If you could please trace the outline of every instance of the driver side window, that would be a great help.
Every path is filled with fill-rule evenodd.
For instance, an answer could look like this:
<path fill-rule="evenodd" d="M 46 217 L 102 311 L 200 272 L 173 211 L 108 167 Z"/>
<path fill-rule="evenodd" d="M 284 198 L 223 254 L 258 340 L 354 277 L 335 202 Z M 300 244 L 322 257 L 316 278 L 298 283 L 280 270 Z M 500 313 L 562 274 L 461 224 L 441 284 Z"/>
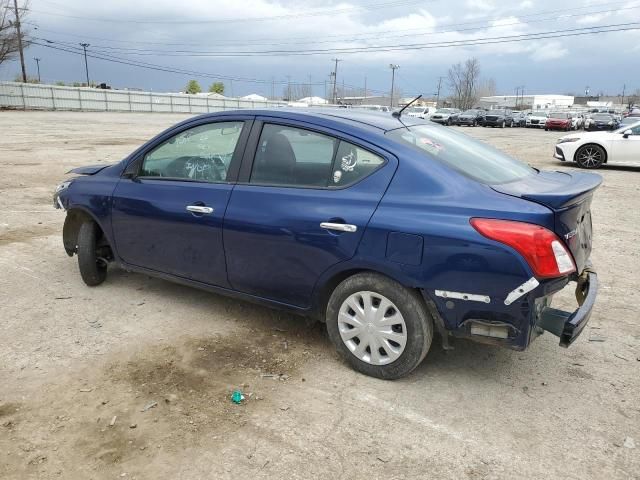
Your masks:
<path fill-rule="evenodd" d="M 169 179 L 185 180 L 217 183 L 226 181 L 228 170 L 244 124 L 240 122 L 223 122 L 200 125 L 181 132 L 167 140 L 150 152 L 144 157 L 139 176 L 150 178 L 158 177 Z"/>

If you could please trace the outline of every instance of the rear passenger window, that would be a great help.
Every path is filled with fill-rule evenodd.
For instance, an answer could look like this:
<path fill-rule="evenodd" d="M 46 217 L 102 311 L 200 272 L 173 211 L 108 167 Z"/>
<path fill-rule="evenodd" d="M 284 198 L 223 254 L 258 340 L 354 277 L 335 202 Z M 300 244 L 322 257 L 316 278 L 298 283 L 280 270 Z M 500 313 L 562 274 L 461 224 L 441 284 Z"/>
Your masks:
<path fill-rule="evenodd" d="M 289 186 L 326 187 L 332 166 L 333 160 L 338 142 L 335 138 L 302 129 L 276 125 L 266 124 L 263 128 L 255 158 L 250 183 Z"/>
<path fill-rule="evenodd" d="M 369 175 L 384 163 L 384 159 L 379 156 L 345 141 L 341 141 L 336 156 L 329 185 L 332 186 L 340 187 L 352 184 Z"/>
<path fill-rule="evenodd" d="M 326 135 L 292 127 L 265 124 L 262 131 L 249 183 L 272 185 L 306 187 L 342 187 L 354 183 L 370 174 L 385 162 L 383 158 L 352 144 Z"/>

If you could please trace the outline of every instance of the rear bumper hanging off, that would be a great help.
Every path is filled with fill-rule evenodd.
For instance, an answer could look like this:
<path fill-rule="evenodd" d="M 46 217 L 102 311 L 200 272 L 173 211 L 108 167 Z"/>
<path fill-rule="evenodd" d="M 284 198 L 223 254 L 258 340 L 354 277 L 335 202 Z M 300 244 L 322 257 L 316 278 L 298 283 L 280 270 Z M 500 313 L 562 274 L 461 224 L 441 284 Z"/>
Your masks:
<path fill-rule="evenodd" d="M 538 320 L 537 325 L 541 328 L 559 337 L 560 339 L 559 345 L 563 347 L 569 347 L 581 333 L 589 320 L 596 300 L 598 287 L 597 274 L 590 268 L 586 268 L 578 278 L 576 290 L 576 298 L 579 306 L 574 312 L 567 312 L 549 307 L 544 308 Z"/>

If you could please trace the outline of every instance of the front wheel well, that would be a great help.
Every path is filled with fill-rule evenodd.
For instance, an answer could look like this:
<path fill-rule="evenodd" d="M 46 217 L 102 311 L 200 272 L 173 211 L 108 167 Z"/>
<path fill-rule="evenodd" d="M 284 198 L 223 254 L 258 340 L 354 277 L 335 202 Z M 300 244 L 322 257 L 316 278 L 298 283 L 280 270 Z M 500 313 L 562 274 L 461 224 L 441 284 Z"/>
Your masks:
<path fill-rule="evenodd" d="M 66 253 L 70 256 L 73 256 L 77 251 L 77 242 L 79 230 L 81 225 L 86 222 L 94 222 L 96 225 L 99 245 L 110 248 L 108 240 L 103 231 L 100 225 L 91 215 L 80 209 L 73 209 L 68 211 L 65 220 L 63 230 L 63 242 Z"/>
<path fill-rule="evenodd" d="M 592 142 L 591 143 L 587 143 L 579 147 L 574 154 L 573 161 L 577 163 L 577 155 L 580 150 L 588 146 L 596 146 L 602 149 L 604 153 L 604 158 L 603 163 L 607 163 L 608 157 L 608 153 L 605 147 L 600 144 Z"/>

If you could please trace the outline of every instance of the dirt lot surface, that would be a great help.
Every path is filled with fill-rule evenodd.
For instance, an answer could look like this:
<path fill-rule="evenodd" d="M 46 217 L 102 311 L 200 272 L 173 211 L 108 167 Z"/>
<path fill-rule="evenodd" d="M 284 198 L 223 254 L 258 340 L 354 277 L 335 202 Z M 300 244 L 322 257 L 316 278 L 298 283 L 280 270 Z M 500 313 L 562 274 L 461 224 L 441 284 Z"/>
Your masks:
<path fill-rule="evenodd" d="M 608 168 L 601 171 L 605 181 L 593 204 L 595 236 L 593 257 L 603 286 L 589 327 L 570 349 L 558 348 L 558 339 L 546 333 L 522 353 L 460 341 L 446 354 L 437 341 L 423 364 L 406 379 L 389 383 L 353 373 L 335 354 L 321 325 L 308 326 L 297 317 L 135 274 L 113 270 L 104 285 L 88 289 L 78 275 L 76 259 L 65 256 L 60 239 L 64 213 L 51 207 L 52 190 L 70 168 L 87 164 L 117 161 L 151 136 L 185 117 L 175 115 L 51 112 L 0 112 L 0 479 L 56 478 L 73 479 L 365 478 L 494 479 L 640 479 L 640 341 L 638 288 L 640 221 L 640 169 Z M 572 169 L 550 158 L 558 133 L 520 129 L 468 129 L 464 130 L 540 168 Z M 230 403 L 231 392 L 238 387 L 248 398 L 241 406 Z M 556 302 L 567 307 L 573 306 L 569 292 Z"/>

